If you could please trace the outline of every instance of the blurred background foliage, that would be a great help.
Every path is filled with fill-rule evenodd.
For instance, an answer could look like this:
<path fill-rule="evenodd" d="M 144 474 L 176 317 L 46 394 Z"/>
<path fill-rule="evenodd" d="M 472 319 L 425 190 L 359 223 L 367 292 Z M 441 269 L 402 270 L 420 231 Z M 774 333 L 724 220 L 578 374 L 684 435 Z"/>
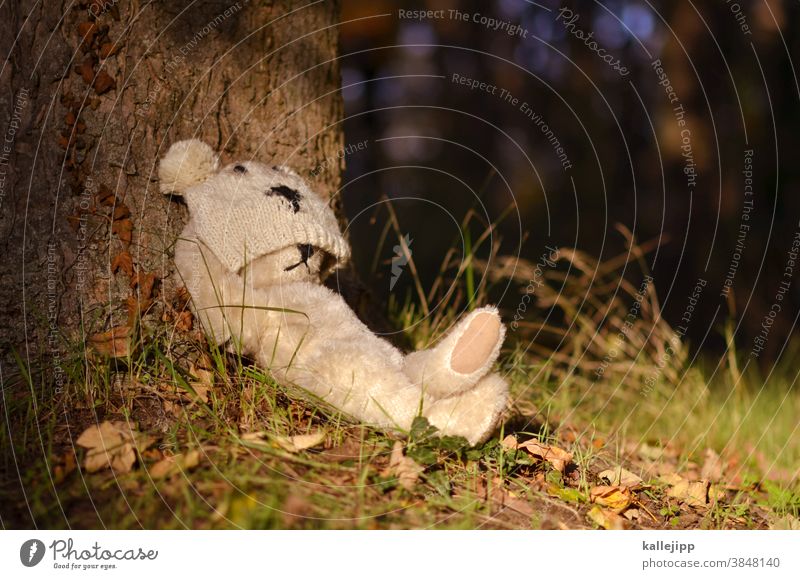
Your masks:
<path fill-rule="evenodd" d="M 471 243 L 496 222 L 486 242 L 475 253 L 489 266 L 475 272 L 477 284 L 490 281 L 492 253 L 536 261 L 552 247 L 579 249 L 600 262 L 629 254 L 619 271 L 636 286 L 647 271 L 652 274 L 665 321 L 677 327 L 699 278 L 708 281 L 685 334 L 692 347 L 721 352 L 725 346 L 724 323 L 733 319 L 735 344 L 749 352 L 775 299 L 800 218 L 800 176 L 797 163 L 800 91 L 791 55 L 799 55 L 800 3 L 771 0 L 733 2 L 675 2 L 639 0 L 559 2 L 440 0 L 403 2 L 344 0 L 342 9 L 341 62 L 346 112 L 347 170 L 342 191 L 358 265 L 379 298 L 389 302 L 417 292 L 412 275 L 392 276 L 392 259 L 404 253 L 398 238 L 407 236 L 419 283 L 427 294 L 440 278 L 443 258 L 450 247 L 456 247 L 457 261 L 470 253 Z M 799 280 L 794 279 L 758 362 L 774 361 L 793 330 L 800 299 Z M 653 63 L 659 59 L 685 115 L 696 174 L 694 186 L 688 185 L 681 128 Z M 500 302 L 508 315 L 520 303 L 520 290 L 494 283 L 486 298 Z M 743 222 L 745 153 L 752 148 L 753 210 Z M 607 64 L 574 31 L 586 33 L 628 70 L 624 76 Z M 619 223 L 650 250 L 637 263 Z M 453 82 L 453 74 L 487 83 L 485 91 Z M 437 10 L 430 18 L 401 17 L 399 10 Z M 731 297 L 722 295 L 725 279 L 735 269 Z M 532 322 L 542 313 L 529 309 L 525 316 Z M 741 223 L 751 225 L 744 238 L 739 238 Z M 587 290 L 598 280 L 585 276 Z M 468 16 L 453 19 L 454 9 Z"/>

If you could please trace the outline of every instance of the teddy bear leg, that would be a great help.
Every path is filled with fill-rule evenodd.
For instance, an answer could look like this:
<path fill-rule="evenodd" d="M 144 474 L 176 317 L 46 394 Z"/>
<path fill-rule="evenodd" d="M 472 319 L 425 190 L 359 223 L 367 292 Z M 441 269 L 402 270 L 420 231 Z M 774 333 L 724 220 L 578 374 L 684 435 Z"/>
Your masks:
<path fill-rule="evenodd" d="M 488 372 L 499 354 L 505 331 L 496 308 L 484 307 L 475 310 L 453 328 L 441 342 L 431 349 L 410 353 L 405 357 L 404 372 L 414 383 L 421 384 L 427 394 L 436 399 L 449 397 L 469 390 Z"/>
<path fill-rule="evenodd" d="M 493 373 L 486 376 L 473 388 L 465 393 L 434 401 L 427 409 L 423 409 L 423 415 L 445 435 L 462 436 L 473 446 L 482 443 L 490 436 L 497 426 L 502 412 L 506 407 L 509 396 L 508 384 L 503 378 Z"/>

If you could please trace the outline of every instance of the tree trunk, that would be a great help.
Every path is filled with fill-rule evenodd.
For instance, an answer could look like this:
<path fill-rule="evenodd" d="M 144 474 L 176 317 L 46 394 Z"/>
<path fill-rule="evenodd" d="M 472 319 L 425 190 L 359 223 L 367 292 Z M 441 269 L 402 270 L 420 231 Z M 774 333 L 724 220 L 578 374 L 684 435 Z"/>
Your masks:
<path fill-rule="evenodd" d="M 174 140 L 199 137 L 223 152 L 223 161 L 251 158 L 290 165 L 329 197 L 339 189 L 343 136 L 337 48 L 338 1 L 326 1 L 303 8 L 289 0 L 262 3 L 245 1 L 143 2 L 128 0 L 80 1 L 54 9 L 52 2 L 5 2 L 0 8 L 0 45 L 5 63 L 0 73 L 3 144 L 0 148 L 0 241 L 3 253 L 0 298 L 0 342 L 5 363 L 13 346 L 28 365 L 37 357 L 60 383 L 62 358 L 68 343 L 87 339 L 99 349 L 118 354 L 123 347 L 117 341 L 137 320 L 165 316 L 175 292 L 169 281 L 172 271 L 171 248 L 186 219 L 185 207 L 160 194 L 155 180 L 157 161 Z"/>

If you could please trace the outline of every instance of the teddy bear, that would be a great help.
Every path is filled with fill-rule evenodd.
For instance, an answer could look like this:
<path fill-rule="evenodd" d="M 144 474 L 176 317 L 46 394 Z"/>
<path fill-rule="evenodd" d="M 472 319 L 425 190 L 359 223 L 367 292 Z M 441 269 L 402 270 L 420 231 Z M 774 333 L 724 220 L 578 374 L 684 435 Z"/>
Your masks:
<path fill-rule="evenodd" d="M 505 336 L 505 328 L 495 307 L 480 307 L 464 315 L 439 342 L 427 349 L 405 354 L 367 328 L 339 294 L 322 284 L 325 277 L 348 261 L 351 250 L 329 205 L 294 171 L 284 166 L 271 166 L 251 160 L 220 166 L 218 154 L 206 143 L 193 139 L 173 143 L 157 167 L 161 192 L 182 197 L 188 207 L 189 219 L 174 247 L 176 271 L 191 296 L 192 307 L 209 341 L 235 349 L 269 371 L 278 383 L 299 387 L 351 418 L 383 430 L 408 432 L 415 417 L 422 415 L 443 435 L 462 436 L 473 446 L 485 441 L 495 429 L 509 398 L 507 381 L 491 371 Z"/>

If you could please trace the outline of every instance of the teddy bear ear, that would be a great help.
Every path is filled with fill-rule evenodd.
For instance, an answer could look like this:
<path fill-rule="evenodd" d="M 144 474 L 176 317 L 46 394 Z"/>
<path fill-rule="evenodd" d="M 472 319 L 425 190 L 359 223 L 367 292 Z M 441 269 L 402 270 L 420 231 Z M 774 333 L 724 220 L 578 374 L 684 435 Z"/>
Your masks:
<path fill-rule="evenodd" d="M 212 174 L 217 171 L 219 162 L 217 153 L 207 144 L 196 139 L 177 141 L 171 146 L 160 162 L 158 169 L 161 192 L 165 194 L 174 193 L 183 194 L 191 187 L 204 181 Z"/>

